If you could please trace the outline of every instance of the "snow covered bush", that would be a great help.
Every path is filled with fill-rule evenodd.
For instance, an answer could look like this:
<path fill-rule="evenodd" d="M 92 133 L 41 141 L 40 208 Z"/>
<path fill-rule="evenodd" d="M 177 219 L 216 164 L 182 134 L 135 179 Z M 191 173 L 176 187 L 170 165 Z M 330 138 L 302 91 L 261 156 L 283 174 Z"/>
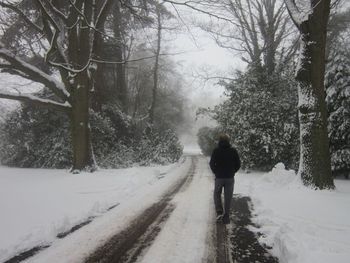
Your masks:
<path fill-rule="evenodd" d="M 136 141 L 135 150 L 135 157 L 136 162 L 142 165 L 148 165 L 152 163 L 164 164 L 169 163 L 176 162 L 181 157 L 183 148 L 178 138 L 175 133 L 171 130 L 159 130 L 154 128 L 152 129 L 146 129 L 146 131 L 142 136 L 140 141 Z"/>
<path fill-rule="evenodd" d="M 298 131 L 297 102 L 297 97 L 295 85 L 291 77 L 276 74 L 268 75 L 264 70 L 252 67 L 246 73 L 238 73 L 236 80 L 230 83 L 226 84 L 226 90 L 229 98 L 214 109 L 214 118 L 219 124 L 222 130 L 229 134 L 233 143 L 237 148 L 241 157 L 243 166 L 246 168 L 269 170 L 278 162 L 283 162 L 289 168 L 297 167 L 299 139 Z"/>
<path fill-rule="evenodd" d="M 343 175 L 348 178 L 350 174 L 350 52 L 345 49 L 342 50 L 340 44 L 337 50 L 333 50 L 331 53 L 330 60 L 327 66 L 325 82 L 326 92 L 326 100 L 328 107 L 329 114 L 328 121 L 328 127 L 330 142 L 331 159 L 332 171 L 334 175 Z"/>
<path fill-rule="evenodd" d="M 103 168 L 114 168 L 127 167 L 136 164 L 146 165 L 152 163 L 162 164 L 174 162 L 178 160 L 182 154 L 182 147 L 179 142 L 177 135 L 171 130 L 161 131 L 155 129 L 150 134 L 142 136 L 142 132 L 141 128 L 134 124 L 130 117 L 113 106 L 106 106 L 99 112 L 90 111 L 93 150 L 98 165 Z M 2 139 L 2 151 L 1 162 L 5 165 L 23 167 L 71 168 L 71 153 L 68 121 L 67 116 L 58 112 L 46 109 L 36 109 L 23 104 L 21 108 L 9 115 L 1 129 Z"/>
<path fill-rule="evenodd" d="M 219 129 L 217 128 L 203 127 L 201 128 L 200 128 L 197 134 L 197 141 L 200 148 L 204 156 L 210 156 L 217 145 L 217 141 L 219 133 Z"/>
<path fill-rule="evenodd" d="M 70 162 L 71 151 L 70 144 L 70 139 L 68 131 L 68 118 L 63 114 L 47 109 L 41 109 L 31 108 L 24 104 L 20 108 L 13 112 L 6 118 L 1 130 L 3 135 L 2 144 L 2 164 L 11 166 L 28 167 L 70 167 Z"/>

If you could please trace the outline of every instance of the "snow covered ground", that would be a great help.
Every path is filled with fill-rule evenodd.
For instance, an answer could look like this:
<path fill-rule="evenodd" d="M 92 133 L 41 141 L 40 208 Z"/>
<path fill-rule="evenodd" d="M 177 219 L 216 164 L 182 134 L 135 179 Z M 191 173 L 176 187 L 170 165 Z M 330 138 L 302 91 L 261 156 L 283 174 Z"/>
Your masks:
<path fill-rule="evenodd" d="M 184 162 L 162 167 L 140 167 L 116 170 L 101 170 L 93 174 L 74 175 L 62 170 L 26 169 L 0 168 L 0 262 L 4 261 L 17 253 L 34 246 L 48 244 L 52 246 L 24 262 L 79 262 L 99 244 L 107 240 L 112 234 L 120 231 L 144 209 L 158 200 L 169 186 L 185 176 L 191 165 L 190 157 Z M 255 210 L 253 219 L 261 228 L 253 230 L 265 233 L 261 241 L 273 247 L 272 253 L 280 258 L 280 262 L 298 263 L 323 262 L 347 263 L 350 257 L 350 181 L 342 180 L 335 181 L 337 187 L 336 191 L 315 191 L 304 187 L 293 171 L 286 171 L 280 164 L 271 173 L 241 173 L 236 175 L 235 193 L 251 196 Z M 185 191 L 178 193 L 172 201 L 176 207 L 154 242 L 140 262 L 200 262 L 208 256 L 208 236 L 213 226 L 212 195 L 213 183 L 206 159 L 200 158 L 192 181 Z M 91 223 L 63 239 L 59 239 L 55 236 L 92 216 L 97 216 Z M 108 212 L 108 207 L 117 206 Z"/>
<path fill-rule="evenodd" d="M 312 262 L 325 263 L 331 262 L 342 263 L 349 262 L 350 254 L 350 180 L 335 180 L 336 191 L 315 191 L 304 187 L 293 171 L 287 171 L 283 169 L 283 165 L 280 164 L 269 173 L 265 174 L 259 173 L 243 174 L 237 175 L 235 192 L 252 197 L 255 215 L 254 222 L 263 227 L 256 230 L 265 234 L 261 241 L 273 247 L 272 253 L 278 257 L 282 263 L 308 263 Z"/>
<path fill-rule="evenodd" d="M 52 246 L 41 254 L 57 253 L 59 262 L 72 262 L 85 256 L 97 243 L 107 239 L 109 234 L 126 226 L 131 219 L 143 209 L 159 199 L 167 187 L 186 174 L 190 165 L 190 161 L 182 159 L 179 163 L 167 166 L 145 167 L 138 167 L 126 169 L 110 170 L 101 170 L 91 174 L 85 173 L 74 175 L 64 170 L 32 169 L 19 169 L 0 167 L 0 209 L 1 213 L 0 228 L 0 262 L 4 261 L 18 253 L 35 246 L 52 244 Z M 59 240 L 55 235 L 66 231 L 75 225 L 80 223 L 92 216 L 96 216 L 95 220 L 84 228 L 84 233 L 74 239 L 67 237 L 63 240 Z M 48 262 L 43 255 L 40 260 L 33 258 L 33 262 Z M 110 206 L 118 205 L 115 209 L 107 211 Z M 69 258 L 74 255 L 74 261 Z M 80 242 L 85 239 L 85 244 Z"/>

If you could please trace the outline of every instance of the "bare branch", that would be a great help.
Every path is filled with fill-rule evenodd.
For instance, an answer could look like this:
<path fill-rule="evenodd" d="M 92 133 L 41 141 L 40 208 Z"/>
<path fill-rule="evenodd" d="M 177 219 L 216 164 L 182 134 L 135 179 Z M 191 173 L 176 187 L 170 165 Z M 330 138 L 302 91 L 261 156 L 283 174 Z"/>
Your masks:
<path fill-rule="evenodd" d="M 49 3 L 50 10 L 64 21 L 67 22 L 68 20 L 68 16 L 66 15 L 53 5 L 51 1 L 47 1 L 48 5 Z"/>
<path fill-rule="evenodd" d="M 45 16 L 45 17 L 52 25 L 57 31 L 60 31 L 60 29 L 57 23 L 56 22 L 49 13 L 45 6 L 44 5 L 41 1 L 42 0 L 36 0 L 36 1 L 40 8 L 42 12 L 42 15 Z"/>
<path fill-rule="evenodd" d="M 25 102 L 36 106 L 42 106 L 55 109 L 64 112 L 68 113 L 70 111 L 71 107 L 69 103 L 68 102 L 64 103 L 60 103 L 52 100 L 39 98 L 30 94 L 23 94 L 19 93 L 17 94 L 0 91 L 0 98 L 13 100 Z"/>
<path fill-rule="evenodd" d="M 186 28 L 187 31 L 190 35 L 193 42 L 196 46 L 197 47 L 199 47 L 195 38 L 187 23 L 185 23 L 180 14 L 178 10 L 174 4 L 172 4 L 173 7 L 177 15 L 181 22 Z"/>
<path fill-rule="evenodd" d="M 28 76 L 28 79 L 41 83 L 47 87 L 55 94 L 64 101 L 69 101 L 70 94 L 68 92 L 65 88 L 63 84 L 51 76 L 42 71 L 36 67 L 29 64 L 13 54 L 12 52 L 7 49 L 0 43 L 0 57 L 7 61 L 14 69 L 23 73 Z"/>
<path fill-rule="evenodd" d="M 220 15 L 218 15 L 209 11 L 207 11 L 203 9 L 191 4 L 192 1 L 179 2 L 170 0 L 165 0 L 162 2 L 166 2 L 169 3 L 173 5 L 178 5 L 187 7 L 192 9 L 198 12 L 209 16 L 210 17 L 217 18 L 215 19 L 222 20 L 228 22 L 237 26 L 241 26 L 233 21 L 232 20 Z"/>
<path fill-rule="evenodd" d="M 19 17 L 23 19 L 26 23 L 37 31 L 37 32 L 42 33 L 43 33 L 43 28 L 39 26 L 30 20 L 27 15 L 16 6 L 8 3 L 3 2 L 5 1 L 0 1 L 0 6 L 6 8 L 7 8 L 13 11 L 17 14 L 19 15 Z"/>
<path fill-rule="evenodd" d="M 112 0 L 105 0 L 105 1 L 102 7 L 101 8 L 99 13 L 96 19 L 96 22 L 95 27 L 99 29 L 104 23 L 108 13 L 114 3 L 114 1 Z"/>
<path fill-rule="evenodd" d="M 66 63 L 68 63 L 67 59 L 62 48 L 58 42 L 59 36 L 59 34 L 62 30 L 57 23 L 52 17 L 49 12 L 44 5 L 41 0 L 36 0 L 36 2 L 41 10 L 43 23 L 44 23 L 44 29 L 47 38 L 50 43 L 50 47 L 46 55 L 45 56 L 45 60 L 54 67 L 57 63 L 50 63 L 49 58 L 50 53 L 51 53 L 55 50 L 57 50 L 61 59 Z M 62 14 L 64 17 L 64 22 L 66 23 L 68 22 L 68 18 Z M 56 7 L 54 7 L 51 2 L 51 9 Z M 50 23 L 52 25 L 53 29 L 50 27 Z"/>
<path fill-rule="evenodd" d="M 139 58 L 133 59 L 132 59 L 121 61 L 110 61 L 106 60 L 90 59 L 90 63 L 92 62 L 104 64 L 124 64 L 130 62 L 142 61 L 143 60 L 152 59 L 156 57 L 156 55 L 153 55 L 149 56 Z M 188 52 L 177 52 L 175 53 L 160 53 L 159 56 L 170 56 L 182 54 L 186 53 Z"/>

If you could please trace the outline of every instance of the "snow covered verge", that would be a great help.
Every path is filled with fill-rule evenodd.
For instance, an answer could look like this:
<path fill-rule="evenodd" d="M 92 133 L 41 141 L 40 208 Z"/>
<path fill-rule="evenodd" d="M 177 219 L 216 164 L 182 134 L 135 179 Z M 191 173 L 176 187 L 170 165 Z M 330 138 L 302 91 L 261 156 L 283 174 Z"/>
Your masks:
<path fill-rule="evenodd" d="M 273 247 L 272 253 L 279 258 L 282 263 L 286 262 L 290 263 L 331 262 L 344 263 L 349 262 L 350 254 L 350 180 L 335 180 L 336 190 L 332 191 L 314 191 L 303 186 L 299 177 L 292 171 L 285 170 L 283 164 L 278 164 L 270 173 L 262 174 L 263 173 L 240 174 L 236 176 L 235 193 L 252 196 L 255 216 L 254 214 L 253 222 L 262 227 L 254 230 L 265 234 L 259 238 L 261 242 Z"/>
<path fill-rule="evenodd" d="M 52 245 L 39 254 L 40 258 L 32 257 L 33 262 L 46 262 L 46 256 L 51 259 L 54 252 L 59 260 L 63 258 L 69 262 L 75 262 L 80 260 L 97 245 L 107 239 L 111 235 L 124 227 L 139 213 L 146 207 L 157 201 L 167 188 L 180 178 L 186 175 L 191 163 L 190 158 L 182 159 L 178 163 L 166 166 L 144 167 L 137 167 L 125 169 L 109 170 L 101 170 L 94 173 L 84 173 L 76 175 L 71 174 L 64 170 L 34 169 L 20 169 L 0 167 L 0 209 L 1 213 L 0 234 L 0 262 L 5 261 L 15 255 L 36 246 Z M 57 234 L 67 232 L 74 226 L 85 221 L 94 216 L 93 221 L 85 227 L 81 234 L 67 236 L 64 241 L 57 238 Z"/>

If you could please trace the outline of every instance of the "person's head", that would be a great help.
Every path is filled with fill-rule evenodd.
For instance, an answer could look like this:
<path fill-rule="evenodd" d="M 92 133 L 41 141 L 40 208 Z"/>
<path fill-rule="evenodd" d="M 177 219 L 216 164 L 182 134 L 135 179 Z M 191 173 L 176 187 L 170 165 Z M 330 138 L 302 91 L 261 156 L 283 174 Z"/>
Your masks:
<path fill-rule="evenodd" d="M 222 132 L 219 136 L 219 143 L 229 144 L 230 142 L 230 138 L 227 134 L 223 133 Z"/>

